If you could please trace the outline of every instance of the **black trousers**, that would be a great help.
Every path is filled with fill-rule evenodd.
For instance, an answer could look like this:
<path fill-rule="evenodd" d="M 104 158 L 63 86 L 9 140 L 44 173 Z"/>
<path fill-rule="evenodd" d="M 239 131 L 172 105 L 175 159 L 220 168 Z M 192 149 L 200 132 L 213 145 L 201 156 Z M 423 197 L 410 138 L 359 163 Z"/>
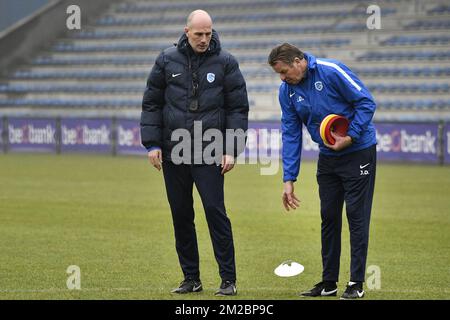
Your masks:
<path fill-rule="evenodd" d="M 168 161 L 163 161 L 163 170 L 168 200 L 170 205 L 173 221 L 177 254 L 185 279 L 200 279 L 199 256 L 194 218 L 193 199 L 193 184 L 195 184 L 201 198 L 204 209 L 216 260 L 219 266 L 219 273 L 222 280 L 236 280 L 235 257 L 231 224 L 226 212 L 224 202 L 224 177 L 221 173 L 221 167 L 214 165 L 176 165 Z"/>
<path fill-rule="evenodd" d="M 345 200 L 347 216 L 350 232 L 351 260 L 350 281 L 362 283 L 365 279 L 365 272 L 369 238 L 369 229 L 376 170 L 376 145 L 353 153 L 337 157 L 320 154 L 318 162 L 317 177 L 321 207 L 321 223 L 322 257 L 323 269 L 322 280 L 338 282 L 340 262 L 341 244 L 342 215 L 343 205 Z"/>

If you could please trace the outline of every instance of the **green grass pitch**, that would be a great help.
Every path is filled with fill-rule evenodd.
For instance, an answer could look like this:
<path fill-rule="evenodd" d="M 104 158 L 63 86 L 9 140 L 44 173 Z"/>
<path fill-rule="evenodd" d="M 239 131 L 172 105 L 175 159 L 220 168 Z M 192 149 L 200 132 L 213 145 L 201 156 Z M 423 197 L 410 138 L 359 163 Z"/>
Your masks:
<path fill-rule="evenodd" d="M 77 155 L 9 154 L 0 156 L 0 299 L 216 299 L 213 295 L 220 281 L 199 196 L 195 190 L 196 223 L 201 261 L 201 275 L 204 291 L 194 295 L 176 296 L 169 293 L 182 279 L 174 244 L 172 223 L 161 173 L 152 168 L 144 157 Z M 319 281 L 321 277 L 319 200 L 315 178 L 315 163 L 304 162 L 296 191 L 301 201 L 301 208 L 285 213 L 281 203 L 281 172 L 272 176 L 261 176 L 258 165 L 239 165 L 226 176 L 225 196 L 228 214 L 232 222 L 235 244 L 239 294 L 231 299 L 301 299 L 297 294 Z M 411 165 L 378 164 L 367 266 L 379 266 L 381 288 L 377 290 L 366 289 L 366 299 L 449 299 L 450 292 L 450 167 Z M 343 216 L 341 270 L 338 296 L 342 293 L 349 278 L 349 239 L 348 224 Z M 276 266 L 289 258 L 304 265 L 306 269 L 300 276 L 279 279 L 273 272 Z M 66 272 L 69 265 L 78 265 L 81 271 L 81 290 L 68 290 L 66 283 L 69 276 Z"/>

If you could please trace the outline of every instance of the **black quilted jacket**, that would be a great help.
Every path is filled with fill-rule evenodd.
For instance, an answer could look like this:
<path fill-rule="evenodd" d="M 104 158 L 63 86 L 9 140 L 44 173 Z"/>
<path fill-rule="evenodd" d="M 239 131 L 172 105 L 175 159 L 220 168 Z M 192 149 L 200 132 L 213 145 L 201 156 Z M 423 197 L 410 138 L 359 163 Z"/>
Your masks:
<path fill-rule="evenodd" d="M 246 132 L 248 125 L 248 114 L 249 108 L 245 81 L 241 73 L 236 59 L 229 53 L 221 48 L 217 33 L 213 29 L 212 38 L 208 49 L 204 54 L 196 55 L 188 43 L 186 35 L 182 36 L 176 46 L 166 49 L 158 56 L 147 80 L 147 86 L 143 97 L 141 119 L 141 132 L 142 144 L 148 149 L 156 146 L 162 149 L 164 159 L 171 160 L 171 150 L 179 141 L 171 141 L 172 133 L 175 129 L 186 129 L 192 135 L 192 153 L 194 144 L 194 121 L 201 121 L 202 133 L 211 128 L 220 130 L 223 134 L 224 154 L 229 152 L 232 141 L 231 136 L 225 134 L 225 129 L 241 129 Z M 235 146 L 231 151 L 235 157 L 244 150 Z M 211 142 L 205 141 L 201 142 L 202 150 Z M 197 135 L 195 139 L 202 139 Z"/>

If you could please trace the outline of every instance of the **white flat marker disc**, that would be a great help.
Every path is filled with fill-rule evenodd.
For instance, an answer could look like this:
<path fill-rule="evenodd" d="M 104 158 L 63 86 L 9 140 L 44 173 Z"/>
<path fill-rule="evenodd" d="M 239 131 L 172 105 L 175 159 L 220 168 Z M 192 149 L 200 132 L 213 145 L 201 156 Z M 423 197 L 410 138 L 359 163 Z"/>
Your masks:
<path fill-rule="evenodd" d="M 303 272 L 304 270 L 304 266 L 294 261 L 289 260 L 280 264 L 274 271 L 274 272 L 277 276 L 284 277 L 290 277 L 295 276 Z"/>

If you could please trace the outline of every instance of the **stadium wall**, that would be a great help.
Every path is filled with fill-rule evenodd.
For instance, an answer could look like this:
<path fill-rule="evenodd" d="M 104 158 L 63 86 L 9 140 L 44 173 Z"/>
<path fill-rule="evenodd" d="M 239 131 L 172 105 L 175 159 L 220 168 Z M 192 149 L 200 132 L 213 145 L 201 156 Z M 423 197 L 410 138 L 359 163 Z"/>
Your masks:
<path fill-rule="evenodd" d="M 32 14 L 20 20 L 16 23 L 0 33 L 0 76 L 5 76 L 12 72 L 18 66 L 27 62 L 36 55 L 36 51 L 41 50 L 52 43 L 55 39 L 64 35 L 68 30 L 66 24 L 66 20 L 69 16 L 66 11 L 68 6 L 73 5 L 77 5 L 84 10 L 81 13 L 81 26 L 87 24 L 91 19 L 95 18 L 110 5 L 120 0 L 54 0 L 40 8 Z"/>
<path fill-rule="evenodd" d="M 99 118 L 95 119 L 77 118 L 41 118 L 5 117 L 0 122 L 0 130 L 1 134 L 0 147 L 3 153 L 16 152 L 77 153 L 99 153 L 117 155 L 144 155 L 146 150 L 141 146 L 139 121 L 129 119 L 113 118 Z M 450 124 L 438 123 L 396 123 L 376 122 L 378 160 L 389 162 L 408 162 L 438 164 L 450 164 Z M 281 144 L 280 122 L 250 122 L 249 127 L 245 158 L 271 158 L 280 156 Z M 313 141 L 304 127 L 302 155 L 303 159 L 316 159 L 318 155 L 318 145 Z"/>
<path fill-rule="evenodd" d="M 18 21 L 26 17 L 45 5 L 49 3 L 50 0 L 38 0 L 28 1 L 6 0 L 0 0 L 0 32 L 6 29 L 14 24 Z"/>

